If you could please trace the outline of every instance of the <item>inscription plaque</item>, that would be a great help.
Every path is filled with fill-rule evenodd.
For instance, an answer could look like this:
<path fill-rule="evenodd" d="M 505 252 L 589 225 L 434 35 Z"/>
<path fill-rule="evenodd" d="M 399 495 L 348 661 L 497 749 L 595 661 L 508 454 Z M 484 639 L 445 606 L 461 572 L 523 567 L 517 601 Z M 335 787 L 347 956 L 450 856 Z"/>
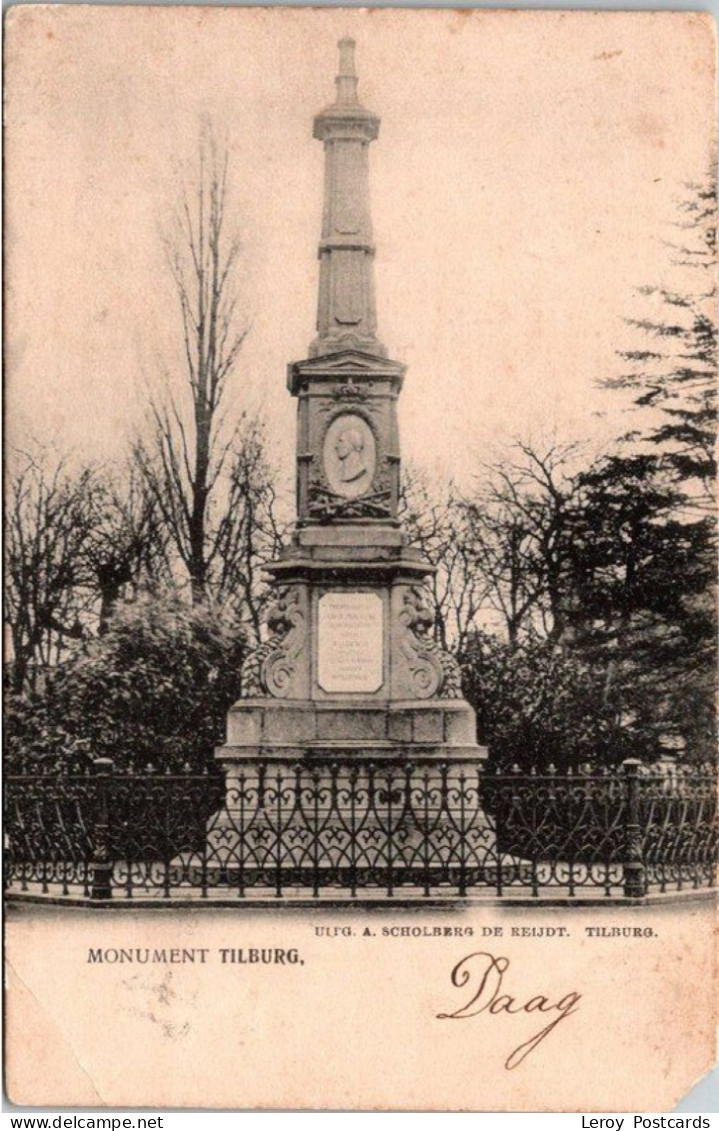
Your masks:
<path fill-rule="evenodd" d="M 369 592 L 332 592 L 322 596 L 318 603 L 318 681 L 321 688 L 328 692 L 375 692 L 381 687 L 383 680 L 383 616 L 382 599 L 378 594 Z"/>

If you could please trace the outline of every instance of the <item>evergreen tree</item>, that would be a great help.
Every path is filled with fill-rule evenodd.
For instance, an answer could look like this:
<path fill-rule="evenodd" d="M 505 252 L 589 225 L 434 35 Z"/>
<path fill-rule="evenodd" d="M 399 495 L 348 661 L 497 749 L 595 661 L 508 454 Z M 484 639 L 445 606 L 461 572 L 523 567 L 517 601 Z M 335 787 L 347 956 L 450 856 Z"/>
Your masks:
<path fill-rule="evenodd" d="M 715 583 L 715 529 L 717 332 L 715 298 L 717 184 L 714 169 L 702 183 L 688 185 L 675 226 L 679 236 L 668 245 L 672 285 L 642 287 L 640 293 L 652 307 L 648 315 L 626 320 L 638 335 L 635 347 L 619 353 L 627 367 L 605 385 L 627 391 L 632 398 L 635 428 L 621 439 L 619 450 L 580 476 L 578 502 L 569 531 L 572 566 L 568 603 L 575 651 L 604 670 L 608 697 L 615 698 L 624 730 L 634 735 L 636 756 L 654 757 L 668 741 L 692 761 L 714 756 Z"/>
<path fill-rule="evenodd" d="M 685 485 L 685 504 L 713 511 L 713 491 L 716 474 L 717 405 L 716 400 L 717 355 L 716 282 L 716 222 L 717 188 L 714 166 L 704 183 L 687 185 L 687 196 L 679 203 L 678 241 L 669 244 L 675 287 L 645 286 L 638 291 L 651 303 L 652 314 L 626 320 L 638 333 L 637 346 L 620 352 L 620 357 L 630 365 L 620 375 L 605 382 L 606 386 L 629 390 L 638 411 L 637 426 L 627 439 L 638 440 Z"/>
<path fill-rule="evenodd" d="M 683 509 L 684 499 L 670 470 L 659 468 L 653 455 L 613 456 L 602 460 L 579 477 L 580 496 L 571 525 L 572 578 L 568 612 L 573 653 L 604 672 L 607 699 L 615 703 L 624 732 L 633 736 L 634 756 L 654 758 L 667 741 L 686 750 L 687 758 L 706 757 L 706 737 L 700 742 L 692 720 L 711 713 L 711 684 L 715 659 L 714 574 L 714 522 L 709 516 L 689 521 Z M 690 700 L 695 704 L 690 711 L 685 704 Z"/>

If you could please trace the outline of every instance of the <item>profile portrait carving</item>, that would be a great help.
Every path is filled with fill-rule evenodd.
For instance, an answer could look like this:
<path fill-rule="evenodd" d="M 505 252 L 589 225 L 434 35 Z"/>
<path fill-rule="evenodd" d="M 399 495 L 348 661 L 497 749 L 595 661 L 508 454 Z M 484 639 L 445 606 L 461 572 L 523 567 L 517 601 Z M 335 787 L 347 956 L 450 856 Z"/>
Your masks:
<path fill-rule="evenodd" d="M 345 413 L 334 419 L 327 430 L 323 447 L 323 462 L 326 477 L 331 490 L 336 494 L 349 499 L 357 498 L 368 491 L 373 479 L 376 465 L 376 442 L 371 428 L 363 417 L 355 413 Z"/>

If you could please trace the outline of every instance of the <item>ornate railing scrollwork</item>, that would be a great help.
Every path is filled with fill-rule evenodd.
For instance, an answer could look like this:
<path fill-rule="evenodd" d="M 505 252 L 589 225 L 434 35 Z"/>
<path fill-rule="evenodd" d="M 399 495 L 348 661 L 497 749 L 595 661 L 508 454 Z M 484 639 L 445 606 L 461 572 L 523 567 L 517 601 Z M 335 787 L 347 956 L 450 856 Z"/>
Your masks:
<path fill-rule="evenodd" d="M 236 760 L 224 780 L 218 775 L 118 771 L 105 764 L 89 775 L 24 774 L 5 777 L 5 884 L 9 895 L 106 903 L 106 899 L 159 900 L 239 900 L 252 895 L 279 898 L 301 889 L 314 896 L 335 891 L 421 898 L 430 894 L 452 898 L 474 892 L 568 898 L 602 896 L 635 900 L 652 893 L 710 888 L 716 885 L 717 785 L 715 768 L 681 767 L 672 779 L 650 767 L 596 768 L 569 772 L 495 769 L 472 761 L 434 758 L 358 760 L 353 756 L 326 760 L 300 759 Z"/>

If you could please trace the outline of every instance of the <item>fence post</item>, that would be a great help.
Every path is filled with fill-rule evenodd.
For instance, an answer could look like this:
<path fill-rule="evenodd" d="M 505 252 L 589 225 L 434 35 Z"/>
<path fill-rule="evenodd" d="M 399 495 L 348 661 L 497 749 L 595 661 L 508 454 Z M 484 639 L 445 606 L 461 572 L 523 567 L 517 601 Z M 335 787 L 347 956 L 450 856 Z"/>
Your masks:
<path fill-rule="evenodd" d="M 638 759 L 631 758 L 623 761 L 622 766 L 626 782 L 625 838 L 624 881 L 624 895 L 628 898 L 644 897 L 647 891 L 646 874 L 643 855 L 643 844 L 639 820 L 639 769 L 642 764 Z"/>
<path fill-rule="evenodd" d="M 110 776 L 114 768 L 114 762 L 108 758 L 101 758 L 94 761 L 94 769 L 97 776 L 97 806 L 93 832 L 94 848 L 92 864 L 91 899 L 108 899 L 112 898 L 112 874 L 113 862 L 110 856 L 109 829 L 109 792 Z"/>

